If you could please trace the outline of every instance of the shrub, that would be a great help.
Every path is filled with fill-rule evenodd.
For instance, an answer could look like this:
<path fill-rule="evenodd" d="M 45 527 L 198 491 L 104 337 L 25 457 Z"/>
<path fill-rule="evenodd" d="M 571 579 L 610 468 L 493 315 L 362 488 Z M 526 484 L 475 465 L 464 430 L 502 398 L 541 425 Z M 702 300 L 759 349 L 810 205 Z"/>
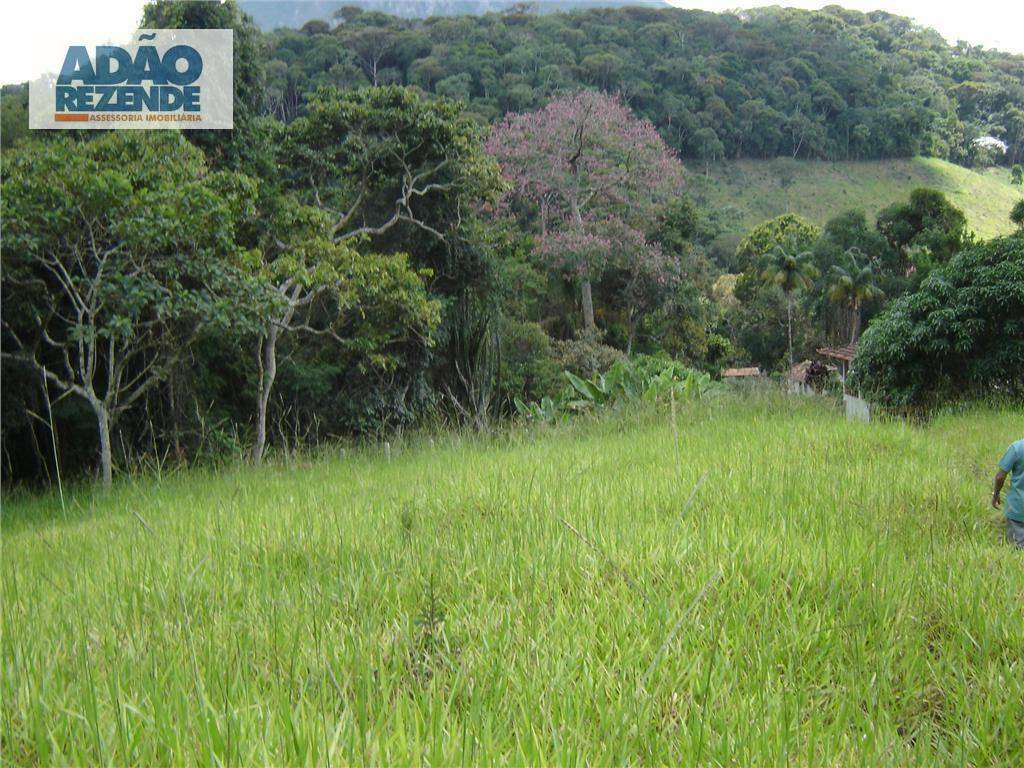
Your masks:
<path fill-rule="evenodd" d="M 556 395 L 564 384 L 563 369 L 556 357 L 554 346 L 550 338 L 537 323 L 504 319 L 501 329 L 501 343 L 502 360 L 500 382 L 502 395 L 510 400 L 517 397 L 528 401 Z"/>
<path fill-rule="evenodd" d="M 948 264 L 932 271 L 918 291 L 896 300 L 865 332 L 852 367 L 852 383 L 882 402 L 897 404 L 922 404 L 994 394 L 1024 394 L 1024 235 L 1013 235 L 970 247 L 953 258 Z"/>
<path fill-rule="evenodd" d="M 625 355 L 620 351 L 603 343 L 598 333 L 585 333 L 574 339 L 555 342 L 555 358 L 560 370 L 565 370 L 579 376 L 590 377 L 597 373 L 608 370 L 615 362 L 625 359 Z"/>
<path fill-rule="evenodd" d="M 563 372 L 569 384 L 558 398 L 544 397 L 540 402 L 528 403 L 518 398 L 514 400 L 518 413 L 525 419 L 550 423 L 566 418 L 571 413 L 601 409 L 638 401 L 655 402 L 667 399 L 690 400 L 700 399 L 713 386 L 709 374 L 687 368 L 677 361 L 662 357 L 641 356 L 632 362 L 623 359 L 617 360 L 605 373 L 596 373 L 589 378 L 583 378 L 568 371 Z"/>
<path fill-rule="evenodd" d="M 1017 201 L 1011 210 L 1010 219 L 1018 228 L 1024 231 L 1024 199 Z"/>

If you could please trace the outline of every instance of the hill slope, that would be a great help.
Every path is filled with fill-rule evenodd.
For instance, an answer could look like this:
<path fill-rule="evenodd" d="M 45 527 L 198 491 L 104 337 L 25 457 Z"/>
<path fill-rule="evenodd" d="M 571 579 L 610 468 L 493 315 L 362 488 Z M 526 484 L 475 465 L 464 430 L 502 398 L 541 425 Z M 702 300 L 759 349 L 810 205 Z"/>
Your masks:
<path fill-rule="evenodd" d="M 689 190 L 694 199 L 724 213 L 727 232 L 740 234 L 764 220 L 789 211 L 798 213 L 820 225 L 839 212 L 853 208 L 864 210 L 872 219 L 880 209 L 893 202 L 907 198 L 913 188 L 925 186 L 940 190 L 965 212 L 971 228 L 980 236 L 986 238 L 1009 233 L 1014 228 L 1008 218 L 1012 205 L 1024 195 L 1021 187 L 1011 185 L 1009 171 L 1003 167 L 974 171 L 939 159 L 919 157 L 908 159 L 836 162 L 794 160 L 783 158 L 765 161 L 753 160 L 727 161 L 713 164 L 706 179 L 703 170 L 690 163 Z"/>
<path fill-rule="evenodd" d="M 572 0 L 575 13 L 462 15 L 455 18 L 411 19 L 364 12 L 329 31 L 315 25 L 303 31 L 278 29 L 267 37 L 267 87 L 271 110 L 287 121 L 299 114 L 306 94 L 325 84 L 349 87 L 380 81 L 417 86 L 428 92 L 463 100 L 481 121 L 494 122 L 509 112 L 533 111 L 546 105 L 554 94 L 583 87 L 621 93 L 637 113 L 653 122 L 671 146 L 687 158 L 766 157 L 836 160 L 930 155 L 973 166 L 980 152 L 972 139 L 990 134 L 1007 143 L 1007 166 L 1024 159 L 1024 90 L 1024 57 L 967 46 L 950 46 L 937 32 L 884 12 L 865 14 L 833 6 L 819 12 L 776 7 L 729 13 L 650 7 L 582 9 L 590 0 Z M 448 8 L 496 7 L 507 0 L 432 0 L 394 7 L 428 13 Z M 371 0 L 388 8 L 400 0 Z M 560 0 L 542 8 L 568 7 Z"/>

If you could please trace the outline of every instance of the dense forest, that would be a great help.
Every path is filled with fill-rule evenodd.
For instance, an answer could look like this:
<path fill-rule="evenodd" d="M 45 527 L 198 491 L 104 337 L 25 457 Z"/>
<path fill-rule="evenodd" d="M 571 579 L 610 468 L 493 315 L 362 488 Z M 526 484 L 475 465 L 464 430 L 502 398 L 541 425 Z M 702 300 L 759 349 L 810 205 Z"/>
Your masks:
<path fill-rule="evenodd" d="M 1024 58 L 961 43 L 950 47 L 937 32 L 884 12 L 863 13 L 832 6 L 821 11 L 769 8 L 721 14 L 687 10 L 632 7 L 537 15 L 526 4 L 504 13 L 414 20 L 342 6 L 330 21 L 313 20 L 298 30 L 276 30 L 268 36 L 267 87 L 270 107 L 279 118 L 289 121 L 302 111 L 305 95 L 320 85 L 404 84 L 467 102 L 472 113 L 488 124 L 506 113 L 536 110 L 562 90 L 585 87 L 617 92 L 638 115 L 653 122 L 671 147 L 692 158 L 792 156 L 802 158 L 855 159 L 931 155 L 968 165 L 997 161 L 1012 165 L 1024 157 Z M 994 157 L 974 139 L 990 135 L 1006 143 L 1007 151 Z"/>
<path fill-rule="evenodd" d="M 823 344 L 863 343 L 865 364 L 857 385 L 892 403 L 935 403 L 944 397 L 1015 392 L 1024 358 L 1024 242 L 1019 235 L 981 243 L 960 211 L 935 190 L 919 189 L 879 211 L 840 210 L 821 229 L 794 212 L 763 222 L 726 253 L 708 247 L 721 230 L 718 213 L 689 199 L 682 157 L 869 158 L 930 154 L 967 164 L 1008 163 L 1019 181 L 1024 135 L 1024 58 L 943 42 L 935 33 L 888 14 L 770 9 L 729 15 L 635 7 L 538 16 L 522 9 L 484 16 L 406 20 L 343 6 L 334 20 L 264 34 L 233 3 L 161 2 L 147 5 L 142 27 L 235 29 L 235 128 L 231 131 L 26 131 L 23 93 L 6 88 L 3 104 L 3 321 L 2 468 L 4 480 L 46 481 L 95 470 L 107 485 L 116 470 L 278 452 L 355 436 L 380 438 L 403 429 L 442 424 L 483 430 L 518 413 L 544 416 L 604 393 L 606 372 L 632 383 L 711 375 L 734 363 L 783 373 Z M 1005 154 L 972 141 L 983 134 L 1005 141 Z M 1008 216 L 1024 230 L 1024 201 Z"/>
<path fill-rule="evenodd" d="M 549 13 L 596 8 L 630 6 L 669 7 L 667 0 L 526 0 L 414 0 L 346 0 L 343 5 L 405 18 L 426 18 L 438 16 L 477 15 L 505 11 L 515 8 L 536 13 Z M 339 0 L 241 0 L 240 7 L 263 30 L 270 31 L 280 27 L 301 28 L 307 21 L 331 19 L 339 8 Z"/>

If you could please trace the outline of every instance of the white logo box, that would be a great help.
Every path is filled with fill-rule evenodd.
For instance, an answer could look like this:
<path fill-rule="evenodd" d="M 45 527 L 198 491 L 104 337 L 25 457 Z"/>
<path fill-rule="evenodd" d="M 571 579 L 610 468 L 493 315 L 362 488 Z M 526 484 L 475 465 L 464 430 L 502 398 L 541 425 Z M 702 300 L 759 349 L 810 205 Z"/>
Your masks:
<path fill-rule="evenodd" d="M 135 32 L 129 42 L 123 45 L 69 41 L 65 60 L 54 62 L 54 71 L 29 84 L 29 127 L 35 129 L 233 129 L 233 31 L 228 29 L 143 29 Z M 71 82 L 58 82 L 66 62 L 73 72 Z M 197 78 L 193 76 L 197 57 L 202 66 Z M 165 73 L 172 73 L 167 83 L 161 82 Z"/>

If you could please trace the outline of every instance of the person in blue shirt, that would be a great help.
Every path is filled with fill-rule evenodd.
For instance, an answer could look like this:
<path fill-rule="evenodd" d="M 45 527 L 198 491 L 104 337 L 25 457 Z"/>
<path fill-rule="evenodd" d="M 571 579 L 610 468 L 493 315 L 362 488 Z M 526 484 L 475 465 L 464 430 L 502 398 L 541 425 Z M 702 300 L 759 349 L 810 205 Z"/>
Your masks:
<path fill-rule="evenodd" d="M 994 479 L 992 506 L 998 509 L 1000 504 L 1000 496 L 1006 477 L 1010 476 L 1010 486 L 1006 496 L 1004 512 L 1007 520 L 1007 532 L 1009 540 L 1017 547 L 1024 548 L 1024 438 L 1010 445 L 998 464 L 998 470 Z"/>

